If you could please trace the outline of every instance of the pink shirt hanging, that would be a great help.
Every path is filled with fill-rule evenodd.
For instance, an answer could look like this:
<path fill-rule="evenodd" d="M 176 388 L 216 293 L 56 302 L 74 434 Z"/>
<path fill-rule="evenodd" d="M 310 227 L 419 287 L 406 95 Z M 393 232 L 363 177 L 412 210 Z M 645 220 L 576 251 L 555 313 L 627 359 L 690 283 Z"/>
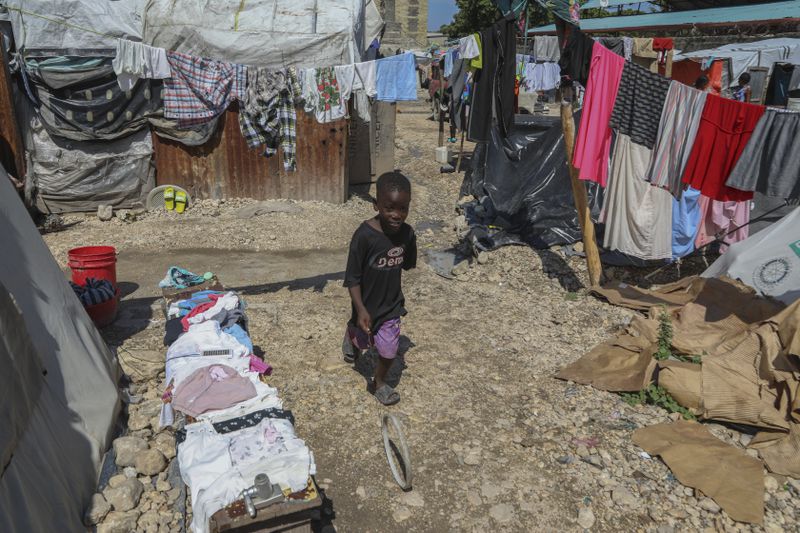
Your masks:
<path fill-rule="evenodd" d="M 612 52 L 597 42 L 593 46 L 590 70 L 579 128 L 574 151 L 573 164 L 579 171 L 580 179 L 596 182 L 605 187 L 607 182 L 612 133 L 609 124 L 625 62 L 624 58 Z"/>

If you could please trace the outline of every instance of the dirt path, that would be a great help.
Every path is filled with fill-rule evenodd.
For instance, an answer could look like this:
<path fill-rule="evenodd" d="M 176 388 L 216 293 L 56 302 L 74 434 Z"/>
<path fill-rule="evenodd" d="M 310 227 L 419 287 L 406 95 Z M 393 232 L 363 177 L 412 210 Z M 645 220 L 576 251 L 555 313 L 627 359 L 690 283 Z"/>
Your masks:
<path fill-rule="evenodd" d="M 363 361 L 354 369 L 340 362 L 340 344 L 349 309 L 348 295 L 340 286 L 347 243 L 358 223 L 371 215 L 371 204 L 355 196 L 343 206 L 296 202 L 301 211 L 241 219 L 236 216 L 249 201 L 206 202 L 190 211 L 186 218 L 148 216 L 131 223 L 76 217 L 66 220 L 76 225 L 45 238 L 62 264 L 68 248 L 82 244 L 112 243 L 120 249 L 119 278 L 131 283 L 120 323 L 104 332 L 109 341 L 130 350 L 161 350 L 162 325 L 154 310 L 156 286 L 168 265 L 179 264 L 195 271 L 213 270 L 228 286 L 240 288 L 247 296 L 252 338 L 275 368 L 272 382 L 296 416 L 298 434 L 307 440 L 316 457 L 319 480 L 333 506 L 332 523 L 338 531 L 578 531 L 591 524 L 596 531 L 747 530 L 679 484 L 660 461 L 642 458 L 629 437 L 634 428 L 668 420 L 666 412 L 650 407 L 629 407 L 615 395 L 555 380 L 552 374 L 609 335 L 631 315 L 562 286 L 585 278 L 583 264 L 554 252 L 508 247 L 492 254 L 487 265 L 474 265 L 459 281 L 440 278 L 423 262 L 404 279 L 409 315 L 404 321 L 404 362 L 393 370 L 402 402 L 389 410 L 403 417 L 413 457 L 414 490 L 405 494 L 392 482 L 380 439 L 379 417 L 385 410 L 364 391 L 372 362 Z M 432 155 L 438 133 L 422 102 L 402 106 L 398 119 L 397 165 L 413 182 L 412 224 L 434 226 L 418 233 L 421 251 L 450 247 L 457 241 L 453 223 L 462 174 L 440 174 Z M 798 514 L 779 490 L 772 490 L 766 526 L 772 530 L 796 528 Z M 738 446 L 738 434 L 714 425 L 713 432 Z M 158 397 L 161 385 L 155 379 L 142 387 L 146 397 Z"/>

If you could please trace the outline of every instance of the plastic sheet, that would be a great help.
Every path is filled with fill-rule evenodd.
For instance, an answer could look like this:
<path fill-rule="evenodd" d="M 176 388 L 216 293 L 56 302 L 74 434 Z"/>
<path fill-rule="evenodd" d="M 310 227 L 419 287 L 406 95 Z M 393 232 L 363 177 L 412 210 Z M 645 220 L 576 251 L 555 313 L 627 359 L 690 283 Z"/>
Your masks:
<path fill-rule="evenodd" d="M 581 232 L 575 208 L 566 160 L 560 117 L 525 115 L 516 115 L 514 132 L 503 142 L 495 125 L 491 132 L 491 142 L 476 145 L 472 171 L 466 174 L 463 192 L 474 195 L 478 200 L 466 206 L 466 214 L 471 230 L 468 240 L 478 249 L 487 250 L 510 244 L 527 244 L 537 248 L 545 248 L 555 245 L 571 244 L 581 239 Z M 595 184 L 587 184 L 593 219 L 597 218 L 602 201 L 602 190 Z M 576 113 L 576 127 L 580 116 Z"/>

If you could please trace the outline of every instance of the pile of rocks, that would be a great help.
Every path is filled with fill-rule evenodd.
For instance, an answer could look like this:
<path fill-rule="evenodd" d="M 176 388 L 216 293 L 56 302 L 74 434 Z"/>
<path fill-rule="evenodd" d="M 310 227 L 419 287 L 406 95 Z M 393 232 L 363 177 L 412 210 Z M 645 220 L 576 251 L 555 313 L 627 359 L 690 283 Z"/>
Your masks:
<path fill-rule="evenodd" d="M 114 461 L 117 471 L 93 496 L 84 516 L 86 526 L 97 526 L 97 533 L 126 533 L 132 531 L 151 533 L 166 533 L 180 530 L 184 520 L 182 500 L 184 493 L 177 481 L 174 487 L 169 478 L 180 480 L 177 475 L 170 476 L 170 472 L 178 472 L 172 462 L 177 454 L 175 438 L 171 431 L 158 431 L 158 417 L 161 401 L 151 397 L 157 395 L 155 387 L 148 391 L 146 384 L 138 384 L 122 392 L 128 403 L 128 434 L 113 440 Z"/>

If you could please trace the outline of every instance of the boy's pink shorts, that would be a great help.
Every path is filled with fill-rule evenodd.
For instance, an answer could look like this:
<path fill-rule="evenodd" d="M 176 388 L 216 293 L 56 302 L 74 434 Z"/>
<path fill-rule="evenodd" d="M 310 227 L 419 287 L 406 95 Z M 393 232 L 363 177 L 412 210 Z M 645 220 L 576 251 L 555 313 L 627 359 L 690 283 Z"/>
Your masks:
<path fill-rule="evenodd" d="M 385 322 L 379 327 L 378 331 L 371 336 L 366 333 L 360 328 L 352 326 L 348 326 L 348 335 L 352 343 L 360 350 L 366 350 L 374 345 L 379 353 L 380 357 L 387 359 L 393 359 L 397 356 L 399 345 L 401 318 L 395 318 Z"/>

